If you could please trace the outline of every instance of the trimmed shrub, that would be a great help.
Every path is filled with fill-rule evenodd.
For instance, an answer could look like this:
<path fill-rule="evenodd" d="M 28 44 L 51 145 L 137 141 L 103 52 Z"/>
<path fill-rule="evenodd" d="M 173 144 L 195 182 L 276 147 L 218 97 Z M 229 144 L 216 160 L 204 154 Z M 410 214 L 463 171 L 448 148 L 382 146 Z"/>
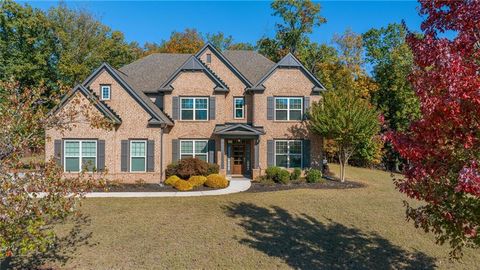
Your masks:
<path fill-rule="evenodd" d="M 182 180 L 178 177 L 179 176 L 173 175 L 169 177 L 165 180 L 164 184 L 165 183 L 167 185 L 174 186 L 177 181 Z"/>
<path fill-rule="evenodd" d="M 320 170 L 315 169 L 311 169 L 307 171 L 306 176 L 306 181 L 309 183 L 317 183 L 321 181 L 322 181 L 322 174 Z"/>
<path fill-rule="evenodd" d="M 177 190 L 182 191 L 188 191 L 193 189 L 193 185 L 189 182 L 181 179 L 177 181 L 174 186 Z"/>
<path fill-rule="evenodd" d="M 270 167 L 266 169 L 266 173 L 267 177 L 277 183 L 287 184 L 290 180 L 290 173 L 286 170 L 279 167 Z"/>
<path fill-rule="evenodd" d="M 208 176 L 207 175 L 207 180 L 204 184 L 209 187 L 214 188 L 226 188 L 229 184 L 228 180 L 222 175 L 218 174 L 212 174 Z"/>
<path fill-rule="evenodd" d="M 179 176 L 179 177 L 184 179 L 188 179 L 192 176 L 197 175 L 203 175 L 203 176 L 207 175 L 208 168 L 209 166 L 207 162 L 199 159 L 197 158 L 186 158 L 188 159 L 183 159 L 179 161 L 177 167 L 175 175 Z"/>
<path fill-rule="evenodd" d="M 166 175 L 167 178 L 171 176 L 173 176 L 177 174 L 178 167 L 178 163 L 176 162 L 169 164 L 166 169 L 165 171 Z"/>
<path fill-rule="evenodd" d="M 188 180 L 193 186 L 194 187 L 202 186 L 207 180 L 208 179 L 204 176 L 193 176 L 188 179 Z"/>
<path fill-rule="evenodd" d="M 218 174 L 219 172 L 219 165 L 215 163 L 208 163 L 208 167 L 206 175 L 203 176 L 207 176 L 213 174 Z"/>
<path fill-rule="evenodd" d="M 302 172 L 300 168 L 294 168 L 293 172 L 291 173 L 290 178 L 292 180 L 299 180 Z"/>

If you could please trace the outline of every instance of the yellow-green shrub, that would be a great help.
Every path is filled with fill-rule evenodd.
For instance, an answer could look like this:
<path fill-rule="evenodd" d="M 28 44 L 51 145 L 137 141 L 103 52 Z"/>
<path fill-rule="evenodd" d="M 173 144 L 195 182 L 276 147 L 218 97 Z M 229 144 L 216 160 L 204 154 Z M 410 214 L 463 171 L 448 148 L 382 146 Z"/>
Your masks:
<path fill-rule="evenodd" d="M 209 187 L 214 188 L 225 188 L 227 187 L 229 183 L 227 179 L 222 175 L 218 174 L 212 174 L 208 176 L 207 175 L 207 180 L 204 184 Z"/>
<path fill-rule="evenodd" d="M 202 186 L 207 180 L 208 179 L 204 176 L 191 176 L 188 181 L 189 182 L 195 187 Z"/>
<path fill-rule="evenodd" d="M 165 180 L 165 184 L 167 185 L 174 186 L 177 181 L 181 180 L 178 176 L 174 175 L 173 175 L 169 177 Z"/>
<path fill-rule="evenodd" d="M 174 186 L 177 190 L 182 191 L 188 191 L 193 189 L 193 185 L 189 182 L 181 179 L 177 181 Z"/>

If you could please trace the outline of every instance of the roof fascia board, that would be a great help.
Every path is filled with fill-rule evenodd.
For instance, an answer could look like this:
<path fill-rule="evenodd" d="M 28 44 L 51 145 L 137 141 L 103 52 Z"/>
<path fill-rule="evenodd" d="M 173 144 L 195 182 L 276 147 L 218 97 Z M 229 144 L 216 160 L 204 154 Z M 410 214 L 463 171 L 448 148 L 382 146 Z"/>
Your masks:
<path fill-rule="evenodd" d="M 253 86 L 251 82 L 230 62 L 221 52 L 216 49 L 214 45 L 209 42 L 207 42 L 204 46 L 204 47 L 199 50 L 195 55 L 196 58 L 199 58 L 202 53 L 207 49 L 210 49 L 223 63 L 228 68 L 245 84 L 247 88 L 251 87 Z"/>
<path fill-rule="evenodd" d="M 199 59 L 192 55 L 165 81 L 159 89 L 159 91 L 173 91 L 173 87 L 172 84 L 175 79 L 179 76 L 181 72 L 186 71 L 203 71 L 216 85 L 214 88 L 215 91 L 222 91 L 229 92 L 228 86 L 213 74 L 211 70 L 206 67 Z M 196 68 L 187 67 L 191 65 Z M 194 61 L 193 65 L 189 62 Z"/>
<path fill-rule="evenodd" d="M 82 86 L 89 87 L 91 83 L 101 72 L 101 71 L 105 69 L 121 86 L 125 88 L 144 109 L 153 117 L 160 121 L 164 122 L 168 125 L 173 125 L 173 123 L 167 118 L 157 114 L 144 102 L 137 92 L 130 87 L 118 74 L 109 64 L 104 62 L 101 66 L 94 71 L 83 83 Z"/>

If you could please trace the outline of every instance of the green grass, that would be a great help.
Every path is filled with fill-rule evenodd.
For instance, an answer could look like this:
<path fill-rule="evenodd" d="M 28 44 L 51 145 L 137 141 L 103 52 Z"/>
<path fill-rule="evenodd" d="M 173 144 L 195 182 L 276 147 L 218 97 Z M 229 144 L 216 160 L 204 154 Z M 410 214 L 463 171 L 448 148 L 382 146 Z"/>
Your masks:
<path fill-rule="evenodd" d="M 463 261 L 453 263 L 448 260 L 448 247 L 436 245 L 432 236 L 424 233 L 405 221 L 404 209 L 402 205 L 403 195 L 395 191 L 389 173 L 348 167 L 347 178 L 368 184 L 366 188 L 346 190 L 296 190 L 262 193 L 245 193 L 214 197 L 172 198 L 136 198 L 86 199 L 81 211 L 88 215 L 91 221 L 89 226 L 84 226 L 78 236 L 87 235 L 86 242 L 67 252 L 71 257 L 63 267 L 70 269 L 175 269 L 181 268 L 204 269 L 270 269 L 274 268 L 327 269 L 476 269 L 480 260 L 480 253 L 466 249 Z M 332 165 L 332 170 L 338 173 L 338 166 Z"/>

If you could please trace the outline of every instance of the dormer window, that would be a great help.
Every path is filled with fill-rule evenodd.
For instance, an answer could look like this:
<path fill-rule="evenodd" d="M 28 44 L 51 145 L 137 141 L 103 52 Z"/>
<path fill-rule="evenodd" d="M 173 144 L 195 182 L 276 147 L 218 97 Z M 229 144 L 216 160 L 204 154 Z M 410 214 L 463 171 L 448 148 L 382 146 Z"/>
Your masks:
<path fill-rule="evenodd" d="M 110 100 L 111 96 L 111 86 L 109 85 L 101 85 L 101 99 L 104 100 Z"/>

